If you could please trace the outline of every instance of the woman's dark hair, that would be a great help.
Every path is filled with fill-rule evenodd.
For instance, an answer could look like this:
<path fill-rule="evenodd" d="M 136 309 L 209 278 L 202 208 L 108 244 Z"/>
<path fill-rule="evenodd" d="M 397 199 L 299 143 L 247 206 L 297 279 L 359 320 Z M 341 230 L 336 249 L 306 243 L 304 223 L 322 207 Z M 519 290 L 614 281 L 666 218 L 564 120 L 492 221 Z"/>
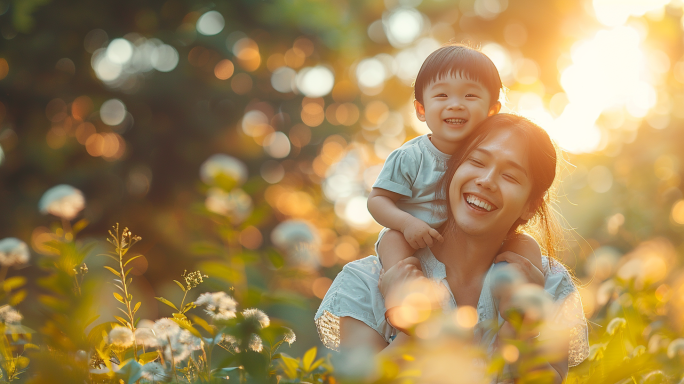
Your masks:
<path fill-rule="evenodd" d="M 495 104 L 499 98 L 499 91 L 503 89 L 503 85 L 496 67 L 489 57 L 475 48 L 462 44 L 450 44 L 437 49 L 426 58 L 421 67 L 414 83 L 414 91 L 415 99 L 423 105 L 423 91 L 431 83 L 443 77 L 457 75 L 481 83 L 488 91 L 491 99 L 490 106 Z"/>
<path fill-rule="evenodd" d="M 504 129 L 509 130 L 522 137 L 525 143 L 528 156 L 528 168 L 532 185 L 529 200 L 535 208 L 535 215 L 529 220 L 518 219 L 511 227 L 510 233 L 524 232 L 529 234 L 539 243 L 543 253 L 552 258 L 556 258 L 558 248 L 563 239 L 562 230 L 554 214 L 552 204 L 555 200 L 556 185 L 556 176 L 560 170 L 559 150 L 546 131 L 531 121 L 521 116 L 510 114 L 496 114 L 485 119 L 480 125 L 477 131 L 467 139 L 460 151 L 451 157 L 446 171 L 439 183 L 437 188 L 440 198 L 446 201 L 447 230 L 452 227 L 455 223 L 448 195 L 450 185 L 457 168 L 463 164 L 472 151 L 479 145 L 493 132 Z"/>

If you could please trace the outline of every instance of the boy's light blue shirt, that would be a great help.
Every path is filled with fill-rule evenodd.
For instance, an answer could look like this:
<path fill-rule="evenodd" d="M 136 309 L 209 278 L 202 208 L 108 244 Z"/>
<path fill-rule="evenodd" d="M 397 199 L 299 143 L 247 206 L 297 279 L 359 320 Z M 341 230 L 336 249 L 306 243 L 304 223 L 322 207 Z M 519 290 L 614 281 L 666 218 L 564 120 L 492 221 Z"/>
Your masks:
<path fill-rule="evenodd" d="M 438 228 L 446 221 L 445 210 L 445 201 L 437 198 L 437 184 L 446 171 L 450 156 L 439 151 L 432 143 L 427 135 L 422 135 L 407 142 L 390 154 L 372 188 L 379 188 L 399 194 L 404 196 L 396 202 L 398 208 L 425 222 L 433 228 Z"/>

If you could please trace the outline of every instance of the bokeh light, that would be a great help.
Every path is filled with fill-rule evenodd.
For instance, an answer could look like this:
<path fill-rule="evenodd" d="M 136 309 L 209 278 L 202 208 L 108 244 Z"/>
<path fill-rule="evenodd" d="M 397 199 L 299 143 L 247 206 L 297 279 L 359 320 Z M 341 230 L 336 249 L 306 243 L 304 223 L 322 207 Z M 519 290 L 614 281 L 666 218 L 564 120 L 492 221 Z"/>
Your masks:
<path fill-rule="evenodd" d="M 396 47 L 402 47 L 412 43 L 422 32 L 424 20 L 422 14 L 414 8 L 406 7 L 393 9 L 386 17 L 383 17 L 383 22 L 386 34 L 390 43 Z"/>
<path fill-rule="evenodd" d="M 198 18 L 196 26 L 197 30 L 200 34 L 208 36 L 216 35 L 222 31 L 225 25 L 225 21 L 223 17 L 219 12 L 215 11 L 208 11 Z"/>
<path fill-rule="evenodd" d="M 299 71 L 296 77 L 297 88 L 307 97 L 321 97 L 327 95 L 332 91 L 334 84 L 334 73 L 327 67 L 321 65 L 313 67 L 306 67 Z"/>
<path fill-rule="evenodd" d="M 103 122 L 108 125 L 113 126 L 120 125 L 118 124 L 122 123 L 126 116 L 126 108 L 122 101 L 117 99 L 110 99 L 103 103 L 100 109 L 100 117 Z"/>

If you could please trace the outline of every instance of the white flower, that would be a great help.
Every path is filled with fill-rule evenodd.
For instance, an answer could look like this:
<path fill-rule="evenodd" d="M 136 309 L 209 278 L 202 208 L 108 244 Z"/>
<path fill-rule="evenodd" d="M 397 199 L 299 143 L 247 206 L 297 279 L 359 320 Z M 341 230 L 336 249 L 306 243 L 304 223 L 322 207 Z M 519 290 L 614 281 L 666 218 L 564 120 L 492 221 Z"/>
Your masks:
<path fill-rule="evenodd" d="M 131 346 L 134 342 L 134 337 L 133 333 L 129 328 L 123 327 L 114 327 L 109 334 L 109 342 L 115 345 L 126 348 Z"/>
<path fill-rule="evenodd" d="M 238 341 L 234 336 L 226 334 L 222 334 L 220 344 L 222 344 L 224 348 L 228 349 L 232 349 L 235 353 L 239 353 L 240 351 L 239 345 Z"/>
<path fill-rule="evenodd" d="M 283 340 L 289 344 L 291 345 L 292 343 L 296 341 L 296 336 L 292 329 L 288 328 L 285 329 L 287 330 L 286 333 L 284 335 Z"/>
<path fill-rule="evenodd" d="M 202 341 L 200 338 L 196 337 L 186 330 L 182 330 L 178 338 L 178 342 L 187 346 L 190 350 L 194 351 L 202 349 Z"/>
<path fill-rule="evenodd" d="M 230 192 L 226 192 L 220 188 L 212 187 L 207 192 L 207 197 L 205 201 L 205 205 L 208 211 L 229 217 L 234 224 L 239 224 L 245 220 L 251 214 L 253 206 L 251 197 L 241 189 L 235 189 Z"/>
<path fill-rule="evenodd" d="M 205 161 L 200 168 L 200 177 L 205 184 L 216 185 L 218 175 L 223 175 L 236 182 L 238 186 L 243 184 L 246 180 L 248 175 L 248 170 L 244 163 L 234 157 L 223 154 L 215 154 Z"/>
<path fill-rule="evenodd" d="M 149 328 L 137 328 L 134 333 L 137 344 L 149 348 L 154 348 L 159 346 L 159 341 L 153 329 Z"/>
<path fill-rule="evenodd" d="M 9 305 L 5 305 L 0 308 L 0 321 L 6 324 L 13 324 L 18 323 L 24 318 L 21 314 Z"/>
<path fill-rule="evenodd" d="M 263 349 L 263 344 L 262 340 L 258 335 L 254 334 L 253 333 L 250 337 L 249 344 L 249 348 L 254 351 L 257 352 L 261 352 Z"/>
<path fill-rule="evenodd" d="M 220 291 L 219 292 L 207 293 L 202 293 L 194 303 L 199 306 L 205 306 L 205 312 L 215 320 L 227 320 L 235 317 L 235 314 L 237 303 L 233 298 L 224 292 Z"/>
<path fill-rule="evenodd" d="M 319 263 L 317 257 L 321 242 L 317 229 L 309 222 L 302 220 L 286 220 L 277 225 L 271 233 L 271 239 L 274 245 L 283 250 L 298 264 L 307 264 L 315 266 Z"/>
<path fill-rule="evenodd" d="M 163 345 L 167 344 L 169 340 L 173 340 L 177 338 L 181 330 L 180 326 L 176 322 L 169 318 L 163 318 L 156 321 L 153 327 L 154 332 L 156 335 L 160 344 Z"/>
<path fill-rule="evenodd" d="M 0 265 L 5 266 L 21 265 L 27 263 L 30 256 L 28 247 L 26 243 L 14 237 L 11 237 L 0 240 Z"/>
<path fill-rule="evenodd" d="M 262 311 L 258 309 L 254 308 L 243 310 L 242 314 L 246 320 L 255 320 L 259 322 L 261 328 L 267 328 L 270 324 L 270 320 L 268 316 Z"/>
<path fill-rule="evenodd" d="M 142 377 L 148 380 L 155 381 L 161 381 L 166 380 L 167 376 L 163 366 L 158 362 L 150 362 L 142 366 Z"/>
<path fill-rule="evenodd" d="M 44 193 L 39 202 L 39 208 L 41 213 L 46 214 L 52 214 L 63 219 L 70 220 L 76 217 L 80 211 L 84 209 L 85 205 L 85 200 L 81 191 L 71 186 L 65 184 L 61 184 L 50 189 Z"/>

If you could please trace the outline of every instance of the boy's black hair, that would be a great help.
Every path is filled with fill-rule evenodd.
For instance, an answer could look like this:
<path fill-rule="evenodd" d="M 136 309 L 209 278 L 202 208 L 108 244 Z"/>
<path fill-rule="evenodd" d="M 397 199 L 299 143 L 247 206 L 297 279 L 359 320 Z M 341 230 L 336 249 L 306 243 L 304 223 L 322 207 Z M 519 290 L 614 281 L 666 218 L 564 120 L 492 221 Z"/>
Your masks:
<path fill-rule="evenodd" d="M 483 84 L 490 94 L 491 99 L 490 106 L 495 104 L 499 98 L 499 91 L 503 86 L 497 69 L 489 57 L 475 48 L 462 44 L 449 44 L 434 51 L 426 58 L 419 71 L 414 84 L 415 99 L 423 105 L 423 93 L 426 86 L 440 78 L 451 75 L 459 75 L 463 77 Z"/>

